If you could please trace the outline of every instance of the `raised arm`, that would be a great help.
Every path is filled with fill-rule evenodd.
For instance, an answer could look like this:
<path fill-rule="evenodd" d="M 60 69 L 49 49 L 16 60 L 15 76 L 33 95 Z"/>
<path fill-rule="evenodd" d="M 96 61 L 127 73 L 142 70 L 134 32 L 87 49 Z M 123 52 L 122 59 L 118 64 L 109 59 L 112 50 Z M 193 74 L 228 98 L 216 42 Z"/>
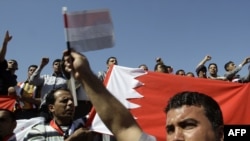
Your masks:
<path fill-rule="evenodd" d="M 86 57 L 80 54 L 72 51 L 69 55 L 69 52 L 65 51 L 64 54 L 64 59 L 65 71 L 72 72 L 75 78 L 76 79 L 81 82 L 87 94 L 100 117 L 107 127 L 114 135 L 118 141 L 139 141 L 142 134 L 142 130 L 137 123 L 130 112 L 109 92 L 103 84 L 91 70 L 89 63 Z M 114 115 L 115 112 L 115 117 Z"/>
<path fill-rule="evenodd" d="M 237 66 L 234 70 L 227 72 L 226 72 L 224 76 L 229 80 L 231 80 L 233 76 L 237 74 L 242 68 L 244 65 L 250 62 L 250 57 L 246 57 L 242 62 L 242 63 Z"/>
<path fill-rule="evenodd" d="M 202 59 L 196 67 L 196 70 L 199 66 L 204 65 L 205 65 L 206 62 L 212 59 L 212 57 L 208 55 L 207 55 L 203 58 L 205 59 Z"/>
<path fill-rule="evenodd" d="M 4 40 L 2 46 L 2 47 L 0 51 L 0 62 L 2 62 L 6 59 L 5 58 L 6 55 L 8 42 L 12 39 L 12 36 L 10 36 L 8 31 L 6 31 Z"/>
<path fill-rule="evenodd" d="M 42 70 L 49 62 L 49 58 L 44 58 L 46 57 L 42 58 L 41 64 L 40 65 L 32 75 L 30 76 L 29 81 L 31 84 L 39 86 L 43 84 L 44 80 L 44 78 L 40 77 L 40 74 Z"/>
<path fill-rule="evenodd" d="M 242 77 L 240 77 L 241 82 L 246 83 L 250 82 L 250 64 L 248 67 L 248 74 Z M 244 64 L 250 63 L 250 57 L 248 57 L 244 59 L 242 63 L 242 64 L 246 65 Z"/>

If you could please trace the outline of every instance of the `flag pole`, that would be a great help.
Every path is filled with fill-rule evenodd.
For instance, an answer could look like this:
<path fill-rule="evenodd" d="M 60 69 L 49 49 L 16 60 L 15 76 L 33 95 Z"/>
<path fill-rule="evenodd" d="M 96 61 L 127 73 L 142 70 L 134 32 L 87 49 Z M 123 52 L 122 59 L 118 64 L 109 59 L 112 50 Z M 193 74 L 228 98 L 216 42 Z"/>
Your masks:
<path fill-rule="evenodd" d="M 63 7 L 62 9 L 64 21 L 64 27 L 65 31 L 64 29 L 65 35 L 65 39 L 67 44 L 67 48 L 69 52 L 71 51 L 70 46 L 69 39 L 68 41 L 69 36 L 68 38 L 68 33 L 66 28 L 68 27 L 67 17 L 66 12 L 67 14 L 67 7 Z M 74 102 L 75 107 L 76 106 L 78 105 L 77 101 L 76 92 L 75 80 L 72 73 L 70 75 L 70 85 L 73 98 Z"/>

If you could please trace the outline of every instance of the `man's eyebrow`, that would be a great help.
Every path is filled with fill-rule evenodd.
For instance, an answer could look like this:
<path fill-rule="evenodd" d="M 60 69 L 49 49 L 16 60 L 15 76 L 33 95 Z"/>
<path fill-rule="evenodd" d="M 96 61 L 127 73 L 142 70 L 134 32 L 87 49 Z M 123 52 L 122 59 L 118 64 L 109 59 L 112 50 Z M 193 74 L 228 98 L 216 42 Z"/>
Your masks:
<path fill-rule="evenodd" d="M 178 123 L 178 125 L 182 126 L 183 125 L 189 123 L 198 124 L 199 123 L 196 119 L 192 118 L 188 118 L 186 119 L 185 119 Z"/>

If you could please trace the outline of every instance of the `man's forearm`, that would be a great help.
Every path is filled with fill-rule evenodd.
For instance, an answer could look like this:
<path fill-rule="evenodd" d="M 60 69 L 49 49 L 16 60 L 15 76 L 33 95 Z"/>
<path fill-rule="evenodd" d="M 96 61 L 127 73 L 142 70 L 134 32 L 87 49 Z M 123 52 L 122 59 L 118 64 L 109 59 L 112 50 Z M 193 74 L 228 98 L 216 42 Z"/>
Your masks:
<path fill-rule="evenodd" d="M 7 42 L 3 42 L 3 43 L 0 53 L 0 62 L 4 61 L 7 49 L 7 45 L 8 43 Z"/>

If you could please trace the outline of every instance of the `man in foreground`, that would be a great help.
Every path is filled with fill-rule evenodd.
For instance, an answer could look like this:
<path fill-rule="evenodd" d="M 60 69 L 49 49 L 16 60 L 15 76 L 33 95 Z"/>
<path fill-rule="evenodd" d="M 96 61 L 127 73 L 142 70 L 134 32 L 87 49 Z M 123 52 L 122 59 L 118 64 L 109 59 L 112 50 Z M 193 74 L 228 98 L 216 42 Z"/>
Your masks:
<path fill-rule="evenodd" d="M 170 99 L 165 110 L 167 117 L 166 123 L 167 137 L 167 141 L 206 141 L 224 141 L 224 126 L 222 113 L 220 108 L 218 104 L 215 100 L 208 96 L 204 94 L 196 92 L 191 92 L 185 91 L 187 92 L 182 92 L 177 94 Z"/>

